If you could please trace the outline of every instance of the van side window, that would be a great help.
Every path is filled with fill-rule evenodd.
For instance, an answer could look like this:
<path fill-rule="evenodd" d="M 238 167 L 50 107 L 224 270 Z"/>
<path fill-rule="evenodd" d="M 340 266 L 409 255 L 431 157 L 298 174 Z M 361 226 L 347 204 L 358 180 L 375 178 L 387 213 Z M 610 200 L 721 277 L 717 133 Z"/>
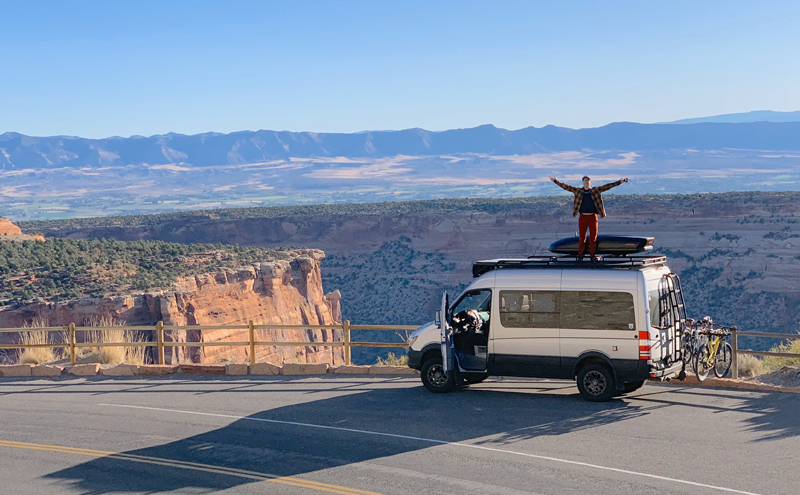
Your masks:
<path fill-rule="evenodd" d="M 581 291 L 562 291 L 561 296 L 561 319 L 560 328 L 577 329 L 626 330 L 636 330 L 633 294 L 617 292 Z"/>
<path fill-rule="evenodd" d="M 559 291 L 531 291 L 527 290 L 517 291 L 506 290 L 500 292 L 500 318 L 502 326 L 508 328 L 558 328 L 559 320 Z"/>

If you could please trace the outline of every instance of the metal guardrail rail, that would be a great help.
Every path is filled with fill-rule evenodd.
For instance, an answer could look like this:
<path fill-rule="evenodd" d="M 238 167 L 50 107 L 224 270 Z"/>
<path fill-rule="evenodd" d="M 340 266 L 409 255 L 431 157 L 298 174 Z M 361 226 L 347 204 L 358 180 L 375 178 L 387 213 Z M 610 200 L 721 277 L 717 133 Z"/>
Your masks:
<path fill-rule="evenodd" d="M 165 325 L 159 321 L 155 326 L 97 326 L 79 327 L 72 323 L 68 326 L 58 327 L 23 328 L 0 328 L 0 333 L 56 332 L 65 336 L 65 340 L 60 343 L 30 344 L 1 344 L 0 349 L 16 349 L 39 348 L 69 349 L 70 361 L 73 366 L 77 362 L 76 350 L 82 348 L 117 347 L 157 347 L 157 364 L 165 364 L 165 347 L 209 347 L 220 346 L 235 347 L 248 346 L 249 364 L 256 364 L 256 348 L 260 346 L 329 347 L 344 347 L 345 365 L 351 365 L 351 347 L 401 348 L 409 345 L 405 342 L 392 343 L 384 342 L 352 341 L 352 331 L 370 330 L 385 331 L 407 331 L 416 330 L 419 326 L 407 325 L 351 325 L 349 319 L 340 324 L 322 325 L 255 324 L 252 320 L 246 325 L 197 325 L 181 326 Z M 343 330 L 343 340 L 330 342 L 308 341 L 303 342 L 265 341 L 256 339 L 256 330 Z M 178 342 L 165 340 L 165 331 L 186 330 L 248 330 L 248 341 L 230 342 L 219 341 L 211 342 Z M 134 331 L 155 331 L 156 341 L 128 342 L 79 342 L 75 335 L 79 332 L 96 332 L 111 330 Z"/>
<path fill-rule="evenodd" d="M 733 350 L 731 366 L 731 375 L 733 379 L 739 379 L 738 362 L 738 354 L 746 355 L 767 356 L 795 358 L 800 359 L 800 353 L 795 353 L 774 352 L 766 351 L 756 351 L 740 349 L 738 340 L 739 336 L 779 339 L 794 340 L 800 339 L 800 334 L 784 334 L 772 333 L 750 332 L 743 332 L 734 327 L 731 330 L 731 346 Z"/>

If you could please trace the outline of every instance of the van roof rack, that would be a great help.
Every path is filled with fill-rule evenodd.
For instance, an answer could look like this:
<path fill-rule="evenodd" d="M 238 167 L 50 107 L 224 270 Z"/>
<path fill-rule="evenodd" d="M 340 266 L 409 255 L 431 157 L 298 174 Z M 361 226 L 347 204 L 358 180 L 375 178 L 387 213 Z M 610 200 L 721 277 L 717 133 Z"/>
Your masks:
<path fill-rule="evenodd" d="M 527 269 L 560 268 L 601 269 L 631 269 L 636 270 L 666 264 L 666 255 L 644 255 L 642 256 L 598 256 L 595 262 L 581 261 L 574 256 L 532 256 L 527 258 L 511 259 L 498 259 L 475 261 L 472 270 L 474 279 L 492 270 L 505 269 Z"/>

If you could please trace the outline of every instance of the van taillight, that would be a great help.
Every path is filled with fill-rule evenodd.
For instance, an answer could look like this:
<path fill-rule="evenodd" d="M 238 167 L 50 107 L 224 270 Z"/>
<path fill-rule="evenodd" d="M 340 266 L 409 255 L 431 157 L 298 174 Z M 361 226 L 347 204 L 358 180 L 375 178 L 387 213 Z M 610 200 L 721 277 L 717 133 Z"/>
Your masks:
<path fill-rule="evenodd" d="M 651 357 L 651 348 L 649 340 L 649 333 L 646 331 L 639 331 L 639 360 L 649 360 Z"/>

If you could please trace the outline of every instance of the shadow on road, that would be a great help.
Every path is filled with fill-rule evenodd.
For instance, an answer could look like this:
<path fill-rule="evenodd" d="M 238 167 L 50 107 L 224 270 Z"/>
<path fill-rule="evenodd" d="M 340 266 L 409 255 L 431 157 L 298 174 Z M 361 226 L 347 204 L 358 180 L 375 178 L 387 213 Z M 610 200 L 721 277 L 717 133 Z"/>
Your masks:
<path fill-rule="evenodd" d="M 125 454 L 186 461 L 256 471 L 281 476 L 293 476 L 430 448 L 438 444 L 419 439 L 432 439 L 449 442 L 464 442 L 493 447 L 547 435 L 558 435 L 620 422 L 647 415 L 661 408 L 709 408 L 718 413 L 748 413 L 736 419 L 768 438 L 797 436 L 800 432 L 795 414 L 800 408 L 800 397 L 792 394 L 738 394 L 718 390 L 672 387 L 647 387 L 632 397 L 600 404 L 583 402 L 576 393 L 565 394 L 558 383 L 542 387 L 532 381 L 487 383 L 458 393 L 439 395 L 429 394 L 420 387 L 389 387 L 385 384 L 332 397 L 262 411 L 212 431 L 153 447 L 129 451 Z M 96 495 L 118 492 L 121 487 L 133 492 L 158 493 L 184 489 L 217 490 L 254 482 L 243 478 L 200 473 L 168 467 L 135 464 L 111 458 L 99 458 L 46 476 L 82 493 Z M 316 428 L 288 422 L 411 436 L 417 439 L 374 435 L 350 431 Z M 291 389 L 291 382 L 286 389 L 260 390 L 265 405 L 270 403 L 270 394 L 284 393 Z M 178 417 L 180 421 L 206 423 L 208 418 L 187 415 Z M 226 392 L 246 390 L 247 380 L 238 380 L 235 385 L 246 388 L 229 387 Z M 173 413 L 153 411 L 153 422 Z M 515 388 L 529 393 L 508 393 Z M 137 413 L 129 409 L 120 416 Z M 330 393 L 332 388 L 317 391 Z"/>

